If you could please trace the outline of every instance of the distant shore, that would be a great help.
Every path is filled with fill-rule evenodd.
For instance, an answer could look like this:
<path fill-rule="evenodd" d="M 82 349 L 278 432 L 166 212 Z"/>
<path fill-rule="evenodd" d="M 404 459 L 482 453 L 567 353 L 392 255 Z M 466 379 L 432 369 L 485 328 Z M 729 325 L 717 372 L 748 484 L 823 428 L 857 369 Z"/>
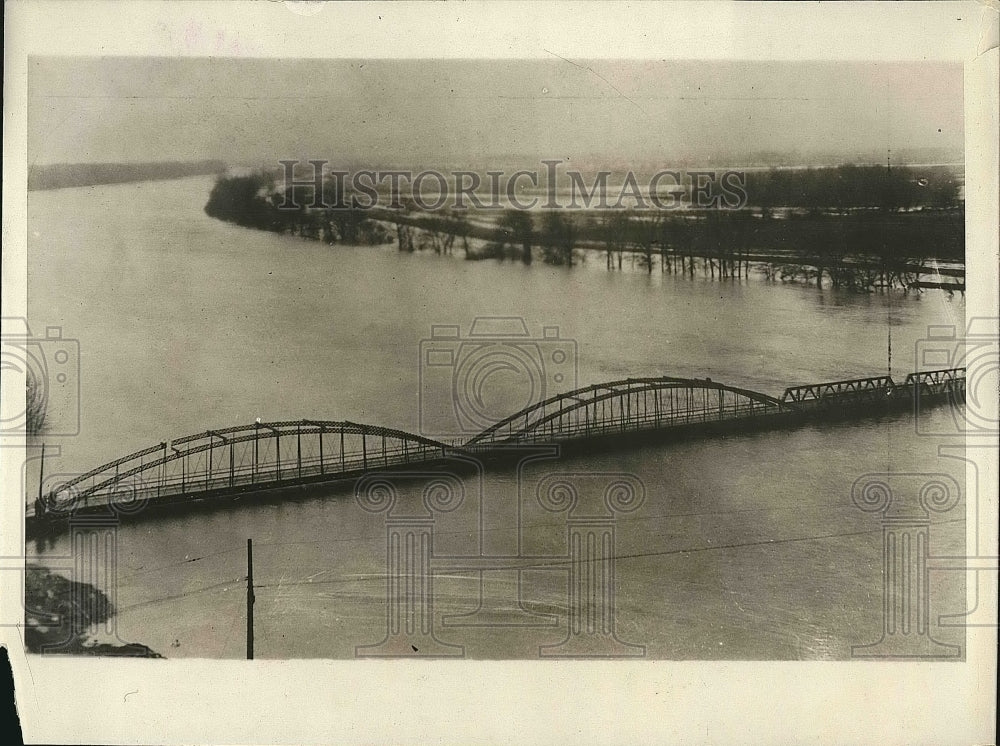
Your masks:
<path fill-rule="evenodd" d="M 104 163 L 89 163 L 33 165 L 29 168 L 27 186 L 29 191 L 132 182 L 181 178 L 189 176 L 220 174 L 226 170 L 225 162 L 213 160 L 176 162 Z"/>

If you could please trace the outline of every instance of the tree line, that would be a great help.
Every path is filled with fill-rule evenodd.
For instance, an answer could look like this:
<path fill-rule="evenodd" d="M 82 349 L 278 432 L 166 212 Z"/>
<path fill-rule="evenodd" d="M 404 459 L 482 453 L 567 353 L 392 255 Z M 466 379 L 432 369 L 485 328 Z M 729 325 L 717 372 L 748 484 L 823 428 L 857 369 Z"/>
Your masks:
<path fill-rule="evenodd" d="M 295 235 L 330 244 L 340 242 L 352 244 L 383 244 L 391 241 L 391 234 L 365 210 L 349 208 L 343 209 L 309 210 L 305 206 L 312 198 L 301 191 L 304 187 L 291 187 L 283 193 L 275 191 L 274 175 L 262 172 L 254 172 L 246 175 L 221 176 L 217 179 L 204 209 L 208 216 L 251 228 Z M 297 209 L 280 208 L 290 196 L 294 199 Z"/>
<path fill-rule="evenodd" d="M 763 268 L 766 277 L 787 281 L 806 281 L 856 289 L 912 285 L 929 259 L 964 261 L 964 210 L 949 199 L 936 208 L 910 212 L 883 203 L 878 209 L 863 209 L 867 197 L 856 197 L 847 213 L 813 206 L 777 212 L 766 205 L 740 210 L 666 211 L 616 209 L 527 211 L 509 209 L 497 215 L 458 210 L 425 212 L 408 202 L 396 207 L 351 208 L 348 195 L 334 195 L 337 208 L 309 209 L 311 186 L 299 184 L 277 193 L 273 177 L 262 172 L 243 176 L 219 177 L 205 209 L 209 215 L 249 227 L 287 233 L 328 243 L 369 244 L 395 243 L 400 252 L 428 251 L 448 255 L 459 249 L 470 260 L 492 259 L 572 267 L 590 252 L 600 252 L 608 269 L 622 269 L 625 256 L 645 271 L 694 275 L 697 270 L 714 279 L 747 277 L 753 263 Z M 789 183 L 820 185 L 819 172 L 842 183 L 877 182 L 875 170 L 861 167 L 765 173 L 767 179 L 783 174 L 763 194 L 789 202 Z M 290 198 L 300 206 L 296 210 L 277 207 Z M 800 191 L 801 203 L 809 193 Z"/>
<path fill-rule="evenodd" d="M 809 209 L 844 209 L 873 208 L 892 210 L 909 209 L 917 207 L 941 209 L 955 208 L 959 203 L 960 182 L 951 169 L 943 166 L 922 168 L 877 166 L 843 165 L 829 168 L 785 169 L 746 172 L 745 190 L 751 204 L 766 209 L 778 207 L 797 207 Z"/>

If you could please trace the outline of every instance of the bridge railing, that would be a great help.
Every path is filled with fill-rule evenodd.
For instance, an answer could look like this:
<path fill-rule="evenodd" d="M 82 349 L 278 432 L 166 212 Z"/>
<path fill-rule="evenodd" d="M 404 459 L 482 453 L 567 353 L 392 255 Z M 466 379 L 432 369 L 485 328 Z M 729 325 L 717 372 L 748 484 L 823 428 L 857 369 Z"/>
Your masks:
<path fill-rule="evenodd" d="M 758 404 L 726 408 L 725 414 L 715 410 L 693 410 L 661 416 L 650 414 L 634 416 L 624 420 L 610 420 L 598 422 L 586 421 L 571 423 L 564 423 L 553 429 L 532 429 L 519 434 L 519 442 L 548 442 L 554 437 L 569 439 L 577 437 L 593 437 L 634 432 L 647 432 L 675 428 L 683 426 L 723 422 L 741 418 L 762 417 L 766 415 L 778 415 L 788 411 L 774 407 L 765 408 Z"/>
<path fill-rule="evenodd" d="M 908 374 L 904 385 L 938 388 L 949 387 L 964 387 L 966 379 L 966 368 L 953 368 L 928 371 Z"/>
<path fill-rule="evenodd" d="M 181 495 L 197 496 L 207 493 L 251 486 L 263 489 L 293 482 L 306 482 L 313 478 L 326 476 L 333 479 L 343 475 L 361 474 L 373 469 L 382 469 L 424 461 L 441 456 L 439 451 L 425 452 L 422 458 L 411 450 L 395 449 L 366 459 L 356 455 L 337 462 L 335 470 L 329 462 L 322 462 L 317 458 L 303 459 L 301 464 L 269 464 L 263 467 L 243 466 L 219 473 L 172 474 L 161 478 L 144 478 L 134 475 L 96 489 L 78 491 L 70 488 L 62 492 L 57 488 L 50 495 L 50 500 L 62 508 L 83 507 L 144 501 Z"/>
<path fill-rule="evenodd" d="M 466 447 L 496 442 L 537 441 L 544 438 L 555 439 L 638 429 L 652 429 L 688 423 L 713 421 L 774 414 L 788 408 L 772 397 L 701 379 L 662 378 L 658 379 L 632 379 L 589 387 L 557 396 L 526 409 L 487 429 L 467 443 Z"/>
<path fill-rule="evenodd" d="M 784 403 L 793 403 L 798 404 L 825 399 L 838 398 L 877 398 L 889 395 L 896 390 L 897 386 L 890 376 L 879 376 L 805 385 L 787 388 L 780 400 Z"/>

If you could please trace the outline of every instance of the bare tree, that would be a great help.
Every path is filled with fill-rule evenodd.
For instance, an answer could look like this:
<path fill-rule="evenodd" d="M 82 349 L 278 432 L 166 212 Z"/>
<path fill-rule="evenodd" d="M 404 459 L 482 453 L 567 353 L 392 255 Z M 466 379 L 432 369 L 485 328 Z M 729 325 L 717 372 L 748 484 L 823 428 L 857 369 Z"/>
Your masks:
<path fill-rule="evenodd" d="M 548 212 L 544 215 L 541 233 L 541 240 L 544 261 L 549 264 L 565 266 L 574 266 L 574 251 L 578 235 L 578 228 L 572 216 L 555 210 Z"/>
<path fill-rule="evenodd" d="M 500 235 L 500 243 L 505 247 L 513 249 L 520 245 L 521 255 L 521 261 L 528 265 L 532 263 L 532 247 L 534 242 L 533 221 L 530 214 L 523 210 L 507 209 L 498 223 Z"/>
<path fill-rule="evenodd" d="M 660 215 L 656 213 L 644 213 L 640 215 L 631 211 L 626 215 L 627 225 L 627 234 L 629 242 L 640 251 L 640 265 L 646 269 L 647 273 L 651 273 L 653 268 L 653 257 L 654 249 L 660 235 Z"/>
<path fill-rule="evenodd" d="M 450 253 L 452 244 L 457 238 L 461 239 L 463 250 L 467 259 L 469 254 L 469 242 L 470 226 L 467 215 L 464 210 L 449 209 L 444 216 L 447 231 L 451 237 L 448 246 L 448 252 Z"/>
<path fill-rule="evenodd" d="M 44 429 L 47 413 L 47 404 L 44 390 L 42 384 L 37 379 L 33 371 L 29 368 L 26 377 L 26 422 L 25 426 L 27 435 L 36 435 L 41 433 Z"/>
<path fill-rule="evenodd" d="M 605 248 L 607 268 L 613 269 L 613 255 L 617 251 L 618 269 L 622 269 L 622 254 L 627 241 L 628 217 L 620 211 L 603 211 L 599 221 L 599 231 Z"/>
<path fill-rule="evenodd" d="M 415 249 L 415 230 L 410 223 L 409 214 L 412 210 L 412 206 L 408 203 L 404 202 L 399 209 L 400 218 L 394 221 L 397 236 L 398 250 L 412 253 Z"/>

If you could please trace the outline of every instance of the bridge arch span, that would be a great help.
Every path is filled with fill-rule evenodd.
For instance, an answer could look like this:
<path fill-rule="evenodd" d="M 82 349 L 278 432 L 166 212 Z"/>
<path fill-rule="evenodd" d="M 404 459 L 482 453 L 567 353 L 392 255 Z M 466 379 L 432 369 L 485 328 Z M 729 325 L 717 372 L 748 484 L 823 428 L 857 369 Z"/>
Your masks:
<path fill-rule="evenodd" d="M 765 394 L 705 379 L 669 377 L 626 378 L 625 379 L 592 385 L 550 397 L 499 421 L 465 443 L 466 448 L 500 442 L 509 443 L 577 438 L 642 430 L 650 430 L 743 417 L 774 414 L 795 409 L 795 405 Z"/>
<path fill-rule="evenodd" d="M 150 499 L 199 493 L 265 489 L 285 484 L 327 480 L 368 471 L 441 458 L 454 447 L 442 442 L 397 429 L 346 421 L 300 420 L 255 423 L 209 430 L 156 444 L 102 465 L 72 479 L 51 485 L 41 500 L 46 511 L 65 512 L 87 505 L 141 503 Z"/>

